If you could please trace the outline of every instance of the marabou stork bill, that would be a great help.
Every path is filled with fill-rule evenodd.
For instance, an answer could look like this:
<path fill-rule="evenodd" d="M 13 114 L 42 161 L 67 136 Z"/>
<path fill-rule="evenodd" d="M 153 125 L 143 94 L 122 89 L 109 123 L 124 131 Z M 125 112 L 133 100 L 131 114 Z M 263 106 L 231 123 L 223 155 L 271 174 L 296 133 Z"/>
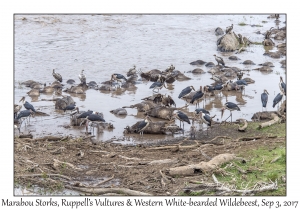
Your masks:
<path fill-rule="evenodd" d="M 55 72 L 55 69 L 53 69 L 53 73 L 52 74 L 55 79 L 60 82 L 62 82 L 62 77 L 59 73 Z"/>
<path fill-rule="evenodd" d="M 25 97 L 23 96 L 19 102 L 21 102 L 22 100 L 24 108 L 28 110 L 32 110 L 35 114 L 36 111 L 34 107 L 33 108 L 33 104 L 32 106 L 29 102 L 25 101 Z"/>
<path fill-rule="evenodd" d="M 219 57 L 214 54 L 213 57 L 214 55 L 216 62 L 217 60 L 218 65 L 221 64 L 224 66 L 225 66 L 225 62 L 224 62 L 223 58 Z"/>
<path fill-rule="evenodd" d="M 79 77 L 79 78 L 81 82 L 81 84 L 86 84 L 86 77 L 84 73 L 83 74 L 84 70 L 82 70 L 78 77 Z"/>
<path fill-rule="evenodd" d="M 221 117 L 222 119 L 225 109 L 226 109 L 230 111 L 230 115 L 225 121 L 230 117 L 231 117 L 231 123 L 232 121 L 232 111 L 240 111 L 240 109 L 237 105 L 237 104 L 230 102 L 226 102 L 224 106 L 223 106 L 221 110 L 222 112 Z"/>
<path fill-rule="evenodd" d="M 180 129 L 181 127 L 181 121 L 183 124 L 183 131 L 184 129 L 184 122 L 188 122 L 186 123 L 190 124 L 190 121 L 187 115 L 180 111 L 178 111 L 174 113 L 173 116 L 173 117 L 177 118 L 180 122 Z"/>
<path fill-rule="evenodd" d="M 151 121 L 152 123 L 152 121 L 149 116 L 146 116 L 144 120 L 140 122 L 136 131 L 141 135 L 143 136 L 144 131 L 149 125 Z"/>
<path fill-rule="evenodd" d="M 196 100 L 196 108 L 198 103 L 198 108 L 199 106 L 199 102 L 202 98 L 203 100 L 204 94 L 202 91 L 202 86 L 200 86 L 200 90 L 195 93 L 191 101 L 189 102 L 193 104 Z"/>
<path fill-rule="evenodd" d="M 192 90 L 196 91 L 195 90 L 193 86 L 189 86 L 185 88 L 184 88 L 179 95 L 178 98 L 183 98 L 181 97 L 188 95 Z"/>
<path fill-rule="evenodd" d="M 264 108 L 266 108 L 268 100 L 268 94 L 269 94 L 267 90 L 263 90 L 265 91 L 261 94 L 261 99 L 263 109 Z"/>
<path fill-rule="evenodd" d="M 283 97 L 283 93 L 281 91 L 280 94 L 279 92 L 275 98 L 274 97 L 273 104 L 273 109 L 276 105 L 277 104 L 281 101 Z"/>

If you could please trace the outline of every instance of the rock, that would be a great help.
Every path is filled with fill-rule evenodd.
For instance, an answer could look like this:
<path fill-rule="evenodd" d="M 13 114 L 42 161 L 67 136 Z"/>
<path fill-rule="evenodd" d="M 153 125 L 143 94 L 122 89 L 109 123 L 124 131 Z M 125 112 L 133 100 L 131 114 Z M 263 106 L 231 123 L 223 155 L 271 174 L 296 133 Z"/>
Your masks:
<path fill-rule="evenodd" d="M 226 34 L 218 39 L 217 43 L 217 47 L 219 51 L 225 52 L 234 51 L 238 48 L 239 44 L 238 40 L 236 38 L 232 32 L 230 32 Z"/>
<path fill-rule="evenodd" d="M 250 60 L 246 60 L 241 64 L 250 65 L 254 65 L 256 64 L 252 61 Z"/>
<path fill-rule="evenodd" d="M 200 74 L 207 73 L 205 71 L 199 68 L 197 68 L 193 70 L 192 73 L 196 74 Z"/>
<path fill-rule="evenodd" d="M 241 59 L 236 56 L 231 56 L 227 59 L 232 60 L 239 60 Z"/>
<path fill-rule="evenodd" d="M 278 48 L 285 48 L 286 47 L 286 43 L 280 43 L 282 44 L 278 44 L 277 47 Z"/>
<path fill-rule="evenodd" d="M 206 62 L 201 60 L 198 60 L 191 62 L 190 65 L 202 65 L 206 63 L 208 62 Z"/>
<path fill-rule="evenodd" d="M 219 27 L 218 26 L 215 30 L 215 35 L 217 36 L 225 34 L 224 33 L 224 31 Z"/>

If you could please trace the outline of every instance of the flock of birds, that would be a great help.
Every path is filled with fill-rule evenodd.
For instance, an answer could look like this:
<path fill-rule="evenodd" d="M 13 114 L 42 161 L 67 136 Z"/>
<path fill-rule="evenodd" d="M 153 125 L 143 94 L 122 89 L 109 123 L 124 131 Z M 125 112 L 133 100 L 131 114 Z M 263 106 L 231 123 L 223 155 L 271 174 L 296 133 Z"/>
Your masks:
<path fill-rule="evenodd" d="M 194 117 L 192 123 L 193 125 L 195 120 L 204 123 L 211 128 L 212 120 L 215 116 L 211 116 L 209 112 L 203 108 L 200 108 L 199 102 L 211 93 L 220 93 L 226 86 L 231 85 L 235 90 L 244 89 L 248 83 L 242 79 L 243 73 L 239 72 L 237 74 L 237 79 L 235 82 L 229 81 L 225 83 L 220 82 L 213 86 L 211 85 L 200 86 L 200 89 L 196 91 L 193 86 L 189 86 L 183 89 L 178 96 L 179 99 L 185 99 L 194 91 L 193 95 L 188 102 L 191 104 L 195 104 L 196 108 L 194 112 Z M 17 120 L 20 126 L 16 126 L 19 130 L 23 121 L 30 121 L 30 117 L 36 113 L 34 106 L 25 100 L 24 96 L 20 101 L 22 105 L 14 105 L 14 119 Z M 158 93 L 163 87 L 167 88 L 165 83 L 167 79 L 163 73 L 157 75 L 157 80 L 150 85 L 149 89 L 152 89 L 155 97 L 153 97 L 153 102 L 157 104 L 163 105 L 162 101 L 165 96 Z M 77 118 L 82 118 L 86 119 L 86 127 L 91 122 L 105 122 L 103 116 L 97 112 L 91 111 L 82 112 Z M 176 119 L 180 121 L 180 129 L 182 124 L 184 132 L 184 123 L 191 124 L 190 118 L 182 111 L 176 110 L 172 116 L 172 120 Z M 282 77 L 280 77 L 279 87 L 280 91 L 273 101 L 273 108 L 281 101 L 284 95 L 286 95 L 286 85 L 284 82 Z M 225 121 L 230 117 L 232 123 L 232 112 L 241 110 L 239 106 L 232 102 L 226 102 L 221 109 L 221 118 L 222 118 L 225 110 L 230 110 L 230 115 Z M 152 121 L 148 114 L 138 125 L 136 132 L 143 136 L 144 131 Z M 119 87 L 128 80 L 123 74 L 115 73 L 110 76 L 111 85 L 113 81 L 117 82 Z M 268 100 L 268 91 L 266 89 L 261 95 L 262 108 L 266 108 Z M 222 68 L 227 67 L 222 57 L 214 55 L 218 67 Z M 79 110 L 75 103 L 65 107 L 63 111 L 75 111 L 79 114 Z M 78 76 L 82 85 L 86 85 L 86 76 L 83 69 Z M 52 74 L 56 81 L 60 83 L 62 82 L 62 76 L 53 69 Z M 172 64 L 164 71 L 170 76 L 175 69 L 176 68 Z M 175 105 L 176 107 L 174 100 L 169 96 L 167 96 L 168 102 L 165 106 Z M 232 25 L 226 29 L 226 33 L 230 32 L 234 26 Z M 128 71 L 136 73 L 136 66 Z M 20 111 L 23 105 L 25 110 Z"/>

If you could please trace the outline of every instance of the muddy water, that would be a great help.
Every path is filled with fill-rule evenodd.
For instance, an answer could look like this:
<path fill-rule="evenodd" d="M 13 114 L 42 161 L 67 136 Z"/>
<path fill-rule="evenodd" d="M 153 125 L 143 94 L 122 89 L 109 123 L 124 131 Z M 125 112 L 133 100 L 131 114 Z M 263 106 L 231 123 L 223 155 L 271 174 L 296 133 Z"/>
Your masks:
<path fill-rule="evenodd" d="M 180 71 L 185 72 L 193 70 L 197 66 L 191 66 L 189 63 L 198 59 L 215 62 L 213 55 L 222 56 L 227 66 L 233 66 L 243 69 L 252 69 L 260 66 L 247 66 L 240 63 L 246 60 L 251 60 L 258 64 L 270 61 L 275 65 L 272 73 L 265 73 L 253 70 L 243 77 L 251 77 L 256 82 L 247 86 L 244 93 L 226 92 L 219 98 L 212 98 L 206 102 L 205 108 L 220 119 L 221 115 L 220 109 L 226 100 L 239 104 L 242 112 L 233 112 L 233 120 L 242 117 L 250 121 L 254 112 L 261 111 L 260 95 L 266 88 L 270 94 L 267 111 L 276 110 L 272 106 L 273 99 L 279 92 L 278 84 L 280 75 L 285 79 L 285 71 L 279 62 L 285 58 L 275 59 L 262 55 L 266 51 L 277 51 L 276 47 L 272 48 L 265 48 L 261 45 L 252 45 L 248 47 L 247 51 L 236 55 L 242 60 L 232 61 L 227 58 L 235 52 L 223 53 L 216 51 L 216 42 L 218 38 L 213 31 L 218 27 L 224 29 L 233 23 L 236 34 L 240 33 L 254 42 L 263 42 L 264 35 L 254 33 L 258 31 L 264 32 L 271 27 L 284 27 L 285 16 L 280 17 L 281 22 L 276 26 L 274 19 L 268 19 L 266 15 L 15 15 L 15 103 L 19 104 L 19 100 L 23 96 L 39 110 L 49 114 L 47 117 L 35 117 L 27 127 L 22 127 L 21 131 L 25 133 L 29 131 L 36 136 L 53 134 L 72 135 L 84 135 L 85 127 L 78 127 L 64 128 L 65 125 L 69 125 L 69 115 L 54 109 L 54 102 L 42 101 L 40 99 L 49 99 L 55 96 L 42 94 L 38 97 L 32 98 L 26 94 L 30 89 L 18 84 L 21 82 L 32 79 L 47 84 L 54 81 L 52 74 L 53 68 L 63 76 L 63 85 L 69 79 L 73 79 L 79 84 L 78 74 L 84 69 L 88 81 L 95 81 L 99 84 L 110 79 L 111 73 L 118 73 L 125 74 L 134 64 L 144 72 L 156 68 L 164 71 L 171 63 Z M 156 135 L 148 135 L 142 141 L 137 135 L 123 136 L 123 130 L 127 125 L 131 125 L 140 120 L 142 115 L 137 115 L 137 110 L 127 109 L 129 115 L 121 118 L 109 113 L 110 110 L 140 102 L 142 98 L 151 95 L 150 82 L 138 84 L 136 91 L 114 92 L 105 93 L 91 89 L 86 91 L 85 95 L 71 95 L 81 110 L 92 110 L 102 112 L 106 121 L 114 124 L 115 130 L 97 134 L 95 129 L 96 141 L 104 141 L 114 137 L 123 139 L 125 143 L 140 142 L 150 138 L 154 141 L 171 137 Z M 177 82 L 160 92 L 170 94 L 175 100 L 178 107 L 182 106 L 186 103 L 178 98 L 179 93 L 187 86 L 194 85 L 197 89 L 201 85 L 207 85 L 212 83 L 211 74 L 196 75 L 184 73 L 193 80 Z M 187 111 L 191 112 L 195 111 L 195 106 L 189 106 Z M 200 66 L 205 71 L 209 71 L 208 67 Z M 242 22 L 249 24 L 245 26 L 238 26 Z M 229 116 L 229 111 L 226 111 L 224 117 Z M 251 25 L 259 25 L 263 27 L 252 27 Z M 184 129 L 188 130 L 190 126 L 186 125 Z M 275 41 L 276 45 L 281 42 Z"/>

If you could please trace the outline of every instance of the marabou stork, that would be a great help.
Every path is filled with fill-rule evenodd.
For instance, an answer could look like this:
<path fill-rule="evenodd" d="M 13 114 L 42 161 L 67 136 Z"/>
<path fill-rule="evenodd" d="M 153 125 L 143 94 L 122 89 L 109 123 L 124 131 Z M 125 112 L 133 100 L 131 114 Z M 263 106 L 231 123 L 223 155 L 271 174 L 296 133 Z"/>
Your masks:
<path fill-rule="evenodd" d="M 149 89 L 153 89 L 152 91 L 156 93 L 158 93 L 161 88 L 162 90 L 162 87 L 168 88 L 165 86 L 165 82 L 163 81 L 161 81 L 161 75 L 159 75 L 159 77 L 157 81 L 158 82 L 155 82 L 151 85 Z M 155 91 L 156 90 L 158 91 Z"/>
<path fill-rule="evenodd" d="M 283 79 L 280 75 L 280 80 L 279 87 L 281 91 L 285 96 L 286 94 L 286 85 L 283 81 Z"/>
<path fill-rule="evenodd" d="M 88 130 L 88 126 L 90 122 L 105 122 L 105 121 L 99 114 L 98 116 L 98 112 L 96 112 L 91 114 L 87 116 L 86 117 L 86 131 Z"/>
<path fill-rule="evenodd" d="M 269 39 L 272 32 L 271 30 L 274 28 L 272 27 L 266 32 L 265 37 L 265 39 Z"/>
<path fill-rule="evenodd" d="M 198 108 L 197 110 L 196 108 L 193 114 L 194 114 L 194 119 L 200 120 L 199 121 L 199 122 L 202 126 L 203 123 L 199 113 L 200 113 L 200 111 L 205 114 L 210 115 L 209 111 L 206 110 L 202 108 Z"/>
<path fill-rule="evenodd" d="M 34 112 L 30 109 L 28 110 L 26 110 L 20 111 L 16 119 L 19 121 L 20 125 L 20 128 L 22 123 L 25 119 L 26 119 L 30 117 L 33 113 Z"/>
<path fill-rule="evenodd" d="M 224 84 L 216 84 L 214 87 L 214 91 L 218 93 L 218 94 L 221 93 L 222 89 L 223 90 L 225 86 Z"/>
<path fill-rule="evenodd" d="M 263 106 L 265 109 L 268 101 L 268 94 L 269 94 L 267 90 L 264 90 L 264 91 L 261 95 L 262 108 L 263 110 Z"/>
<path fill-rule="evenodd" d="M 116 80 L 117 82 L 121 82 L 122 84 L 122 80 L 123 80 L 127 81 L 126 77 L 121 74 L 115 73 L 111 75 L 111 81 Z"/>
<path fill-rule="evenodd" d="M 178 97 L 179 99 L 182 98 L 182 97 L 188 95 L 192 90 L 196 91 L 195 90 L 193 86 L 189 86 L 185 88 L 184 88 L 181 92 Z"/>
<path fill-rule="evenodd" d="M 35 113 L 36 111 L 34 107 L 33 108 L 33 104 L 32 106 L 29 102 L 25 101 L 25 97 L 22 97 L 20 101 L 19 102 L 23 101 L 21 102 L 23 102 L 23 106 L 26 108 L 24 109 L 31 110 Z"/>
<path fill-rule="evenodd" d="M 198 103 L 198 108 L 199 106 L 199 102 L 202 98 L 203 100 L 204 94 L 202 91 L 202 86 L 200 86 L 200 90 L 195 93 L 191 101 L 189 102 L 193 104 L 196 100 L 196 108 Z"/>
<path fill-rule="evenodd" d="M 180 111 L 178 111 L 174 113 L 173 116 L 173 117 L 177 118 L 180 122 L 180 129 L 181 127 L 181 121 L 183 124 L 183 131 L 184 129 L 184 122 L 188 122 L 186 123 L 190 124 L 190 121 L 187 115 Z"/>
<path fill-rule="evenodd" d="M 200 110 L 199 114 L 202 121 L 203 122 L 208 126 L 211 127 L 211 123 L 212 121 L 211 117 L 207 114 L 206 114 L 201 111 Z M 207 129 L 207 136 L 208 134 L 208 127 Z"/>
<path fill-rule="evenodd" d="M 281 101 L 283 97 L 283 93 L 281 91 L 280 94 L 279 92 L 275 98 L 274 97 L 273 104 L 273 109 L 276 105 L 277 104 Z"/>
<path fill-rule="evenodd" d="M 152 121 L 148 115 L 147 115 L 144 120 L 145 121 L 142 121 L 140 122 L 136 131 L 142 135 L 143 137 L 143 133 L 145 129 L 149 126 L 150 122 L 152 122 Z"/>
<path fill-rule="evenodd" d="M 242 71 L 238 71 L 237 74 L 237 79 L 240 80 L 241 80 L 243 76 L 243 72 Z"/>
<path fill-rule="evenodd" d="M 83 74 L 84 70 L 82 70 L 78 77 L 79 77 L 79 78 L 81 82 L 81 84 L 86 84 L 86 77 L 84 73 Z"/>
<path fill-rule="evenodd" d="M 14 118 L 16 118 L 19 111 L 21 110 L 22 106 L 23 105 L 18 105 L 14 104 Z"/>
<path fill-rule="evenodd" d="M 225 64 L 222 58 L 217 56 L 215 54 L 212 56 L 215 56 L 215 59 L 217 62 L 219 66 L 219 63 L 223 65 L 224 67 L 225 65 Z"/>
<path fill-rule="evenodd" d="M 66 106 L 63 110 L 65 111 L 63 112 L 69 111 L 73 111 L 73 110 L 77 109 L 77 108 L 75 104 L 73 104 Z"/>
<path fill-rule="evenodd" d="M 280 15 L 279 14 L 275 14 L 276 21 L 278 21 Z"/>
<path fill-rule="evenodd" d="M 53 73 L 52 74 L 55 79 L 60 82 L 62 82 L 62 77 L 59 73 L 55 72 L 55 69 L 53 69 Z"/>
<path fill-rule="evenodd" d="M 215 90 L 213 86 L 207 85 L 205 86 L 204 87 L 204 92 L 208 93 L 209 95 L 210 97 L 213 92 L 214 94 L 214 90 Z"/>
<path fill-rule="evenodd" d="M 223 106 L 221 110 L 222 112 L 221 119 L 223 115 L 225 110 L 226 109 L 230 110 L 230 115 L 225 121 L 230 117 L 231 117 L 231 123 L 232 121 L 232 111 L 236 110 L 239 111 L 240 111 L 240 109 L 237 105 L 237 104 L 231 102 L 227 102 L 226 101 L 225 106 Z"/>
<path fill-rule="evenodd" d="M 96 113 L 90 110 L 89 110 L 85 112 L 84 112 L 78 116 L 77 115 L 77 119 L 84 118 L 85 118 L 90 115 L 93 114 L 94 114 Z M 76 107 L 77 112 L 79 113 L 79 109 L 80 108 Z"/>

